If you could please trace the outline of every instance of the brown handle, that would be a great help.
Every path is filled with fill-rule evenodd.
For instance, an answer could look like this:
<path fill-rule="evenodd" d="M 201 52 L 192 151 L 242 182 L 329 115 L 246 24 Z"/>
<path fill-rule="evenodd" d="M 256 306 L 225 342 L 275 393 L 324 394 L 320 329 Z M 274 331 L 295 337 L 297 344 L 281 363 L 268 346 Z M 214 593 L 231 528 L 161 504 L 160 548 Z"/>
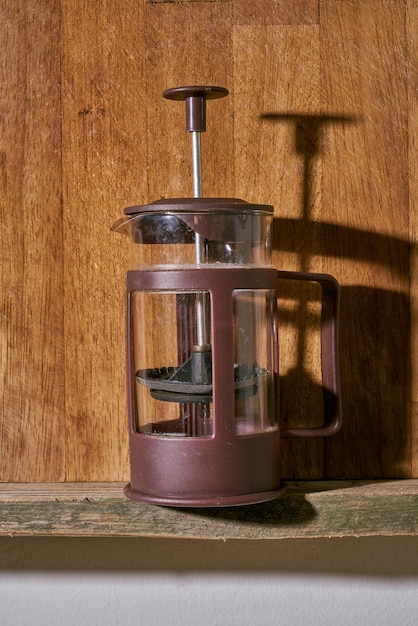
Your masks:
<path fill-rule="evenodd" d="M 329 275 L 323 274 L 283 271 L 278 271 L 278 280 L 292 280 L 316 282 L 322 287 L 321 336 L 321 363 L 324 404 L 324 421 L 321 427 L 313 428 L 297 428 L 281 431 L 281 437 L 324 437 L 336 434 L 342 426 L 341 398 L 339 368 L 339 310 L 340 288 L 336 279 Z"/>

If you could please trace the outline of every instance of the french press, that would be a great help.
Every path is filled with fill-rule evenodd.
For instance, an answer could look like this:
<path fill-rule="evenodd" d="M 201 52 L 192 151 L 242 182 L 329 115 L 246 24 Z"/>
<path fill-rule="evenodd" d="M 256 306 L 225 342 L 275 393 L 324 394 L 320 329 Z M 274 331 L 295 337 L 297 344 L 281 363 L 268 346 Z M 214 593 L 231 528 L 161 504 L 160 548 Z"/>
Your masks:
<path fill-rule="evenodd" d="M 231 198 L 210 198 L 202 196 L 200 133 L 205 131 L 206 101 L 226 96 L 229 91 L 220 87 L 195 86 L 169 89 L 162 94 L 165 98 L 185 101 L 187 130 L 192 136 L 194 198 L 162 199 L 146 205 L 125 208 L 125 216 L 113 226 L 113 230 L 128 235 L 131 242 L 131 259 L 127 279 L 126 345 L 131 477 L 124 493 L 131 499 L 162 505 L 199 507 L 228 506 L 262 502 L 279 497 L 286 490 L 280 479 L 280 436 L 321 437 L 336 433 L 341 424 L 338 354 L 338 313 L 339 289 L 337 281 L 330 275 L 279 271 L 272 268 L 270 245 L 274 207 Z M 279 366 L 277 291 L 279 280 L 317 281 L 322 288 L 321 342 L 322 346 L 322 382 L 324 393 L 324 423 L 317 429 L 296 429 L 280 433 L 278 399 Z"/>

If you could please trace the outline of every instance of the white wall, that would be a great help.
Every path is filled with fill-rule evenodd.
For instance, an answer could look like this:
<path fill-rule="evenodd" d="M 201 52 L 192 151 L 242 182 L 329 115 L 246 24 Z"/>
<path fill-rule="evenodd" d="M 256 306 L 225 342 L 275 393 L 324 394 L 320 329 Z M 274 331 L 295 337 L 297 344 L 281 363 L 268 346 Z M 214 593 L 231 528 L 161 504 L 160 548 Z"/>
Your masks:
<path fill-rule="evenodd" d="M 254 626 L 284 625 L 359 626 L 416 626 L 418 622 L 418 537 L 274 541 L 215 541 L 144 539 L 0 538 L 0 625 L 60 626 L 169 625 Z"/>

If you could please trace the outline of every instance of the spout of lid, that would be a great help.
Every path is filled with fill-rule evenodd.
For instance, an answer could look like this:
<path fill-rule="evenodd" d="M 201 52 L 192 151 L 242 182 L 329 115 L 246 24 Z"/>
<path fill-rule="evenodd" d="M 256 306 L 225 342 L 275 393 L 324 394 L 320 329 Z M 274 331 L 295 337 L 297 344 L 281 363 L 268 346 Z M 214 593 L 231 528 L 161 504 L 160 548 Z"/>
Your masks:
<path fill-rule="evenodd" d="M 126 217 L 121 218 L 114 223 L 111 228 L 111 232 L 116 232 L 131 237 L 132 233 L 132 223 L 135 219 L 137 215 L 131 215 Z"/>

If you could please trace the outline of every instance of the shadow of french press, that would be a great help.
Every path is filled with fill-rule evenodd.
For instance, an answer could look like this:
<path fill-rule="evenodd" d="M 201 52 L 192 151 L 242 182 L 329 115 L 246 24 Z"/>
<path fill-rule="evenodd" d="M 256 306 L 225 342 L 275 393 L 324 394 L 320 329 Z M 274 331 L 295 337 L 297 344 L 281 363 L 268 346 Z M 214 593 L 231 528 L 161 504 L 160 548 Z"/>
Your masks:
<path fill-rule="evenodd" d="M 276 500 L 255 504 L 233 507 L 199 508 L 177 509 L 188 515 L 194 515 L 200 518 L 205 517 L 211 520 L 218 520 L 228 523 L 240 522 L 240 524 L 261 525 L 263 529 L 263 534 L 265 538 L 265 527 L 286 526 L 290 527 L 305 524 L 314 520 L 318 514 L 314 507 L 305 497 L 302 492 L 297 496 L 287 497 L 285 496 Z"/>
<path fill-rule="evenodd" d="M 353 124 L 356 120 L 348 116 L 322 116 L 287 113 L 265 113 L 260 118 L 269 123 L 290 125 L 294 132 L 294 150 L 302 162 L 301 201 L 300 218 L 274 218 L 273 250 L 298 256 L 297 271 L 309 272 L 312 257 L 328 258 L 327 265 L 341 284 L 340 329 L 341 379 L 344 424 L 340 434 L 324 441 L 284 439 L 282 443 L 282 477 L 291 479 L 396 478 L 408 476 L 408 463 L 410 431 L 409 414 L 409 359 L 410 305 L 407 291 L 344 283 L 338 273 L 344 261 L 362 266 L 364 275 L 372 275 L 381 269 L 392 274 L 399 283 L 408 281 L 410 245 L 408 240 L 337 224 L 317 221 L 310 217 L 311 197 L 315 159 L 321 155 L 324 136 L 330 126 Z M 280 416 L 283 427 L 317 426 L 321 421 L 327 390 L 313 378 L 305 364 L 308 345 L 313 329 L 319 328 L 321 294 L 311 286 L 282 284 L 280 296 L 282 303 L 294 303 L 291 307 L 280 307 L 280 323 L 283 328 L 293 331 L 284 337 L 291 337 L 294 362 L 280 378 Z"/>

